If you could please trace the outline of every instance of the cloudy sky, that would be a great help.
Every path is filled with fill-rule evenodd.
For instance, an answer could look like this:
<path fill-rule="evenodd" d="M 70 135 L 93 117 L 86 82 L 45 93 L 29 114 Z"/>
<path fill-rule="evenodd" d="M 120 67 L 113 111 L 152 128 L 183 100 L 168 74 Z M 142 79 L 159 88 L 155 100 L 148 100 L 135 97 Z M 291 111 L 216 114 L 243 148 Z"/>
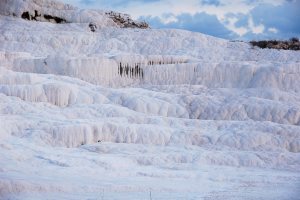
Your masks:
<path fill-rule="evenodd" d="M 144 20 L 150 24 L 152 28 L 176 28 L 189 30 L 203 33 L 223 38 L 234 40 L 240 39 L 244 40 L 263 39 L 287 39 L 294 36 L 300 37 L 300 0 L 61 0 L 77 6 L 81 8 L 96 8 L 113 10 L 130 14 L 135 19 Z"/>

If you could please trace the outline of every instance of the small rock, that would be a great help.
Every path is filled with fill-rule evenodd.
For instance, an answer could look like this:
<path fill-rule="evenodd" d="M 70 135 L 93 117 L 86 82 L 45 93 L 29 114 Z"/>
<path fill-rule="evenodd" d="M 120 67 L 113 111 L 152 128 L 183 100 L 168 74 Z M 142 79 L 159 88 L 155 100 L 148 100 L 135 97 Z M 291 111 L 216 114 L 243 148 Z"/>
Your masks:
<path fill-rule="evenodd" d="M 95 23 L 91 22 L 89 25 L 90 30 L 93 32 L 95 32 L 97 29 L 97 25 Z"/>

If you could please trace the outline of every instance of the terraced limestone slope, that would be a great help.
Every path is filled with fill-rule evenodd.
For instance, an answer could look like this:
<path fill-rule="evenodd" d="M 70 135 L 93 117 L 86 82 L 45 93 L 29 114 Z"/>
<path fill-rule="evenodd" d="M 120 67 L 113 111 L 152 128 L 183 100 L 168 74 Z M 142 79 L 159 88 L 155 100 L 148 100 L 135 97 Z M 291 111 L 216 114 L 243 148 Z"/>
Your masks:
<path fill-rule="evenodd" d="M 5 199 L 55 199 L 149 199 L 150 190 L 153 199 L 299 199 L 300 135 L 300 52 L 256 49 L 245 43 L 231 42 L 197 33 L 179 30 L 167 30 L 120 28 L 102 11 L 77 10 L 70 6 L 69 23 L 57 24 L 47 22 L 23 20 L 21 15 L 12 16 L 11 11 L 22 13 L 24 7 L 32 9 L 52 6 L 52 13 L 64 18 L 61 9 L 65 10 L 65 5 L 50 1 L 41 1 L 40 5 L 36 5 L 36 1 L 2 1 L 11 7 L 0 18 L 0 198 Z M 89 28 L 90 22 L 98 23 L 98 31 L 92 32 Z M 83 15 L 86 21 L 75 21 Z"/>

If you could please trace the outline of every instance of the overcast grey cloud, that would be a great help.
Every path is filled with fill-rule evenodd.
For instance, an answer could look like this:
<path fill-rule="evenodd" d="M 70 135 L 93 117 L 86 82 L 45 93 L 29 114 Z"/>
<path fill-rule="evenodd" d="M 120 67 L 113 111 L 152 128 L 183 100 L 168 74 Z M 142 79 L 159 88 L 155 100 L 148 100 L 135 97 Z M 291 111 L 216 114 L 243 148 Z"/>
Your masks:
<path fill-rule="evenodd" d="M 193 15 L 186 13 L 176 16 L 169 14 L 169 17 L 173 17 L 176 18 L 176 21 L 172 21 L 168 23 L 163 23 L 159 17 L 150 17 L 152 16 L 145 17 L 141 17 L 140 21 L 141 20 L 144 20 L 148 22 L 155 28 L 170 28 L 183 29 L 203 33 L 217 37 L 220 37 L 228 39 L 236 38 L 238 36 L 234 32 L 229 30 L 219 21 L 215 15 L 210 15 L 204 12 L 200 12 L 202 13 L 197 13 Z"/>
<path fill-rule="evenodd" d="M 211 5 L 220 6 L 221 4 L 220 0 L 201 0 L 201 4 L 204 5 Z"/>
<path fill-rule="evenodd" d="M 104 7 L 108 7 L 113 8 L 115 6 L 124 6 L 128 5 L 132 3 L 143 3 L 156 2 L 161 0 L 80 0 L 79 3 L 80 4 L 83 6 L 88 5 L 99 6 L 101 3 Z M 74 1 L 75 3 L 77 2 L 75 1 Z"/>
<path fill-rule="evenodd" d="M 131 14 L 135 19 L 146 20 L 154 28 L 176 28 L 199 32 L 222 38 L 231 39 L 242 39 L 246 40 L 257 39 L 287 39 L 293 36 L 300 37 L 300 24 L 298 19 L 300 19 L 300 0 L 189 0 L 185 1 L 179 0 L 63 0 L 64 2 L 72 4 L 82 8 L 94 8 L 114 10 Z"/>
<path fill-rule="evenodd" d="M 300 14 L 299 10 L 300 6 L 300 1 L 287 0 L 287 2 L 281 5 L 262 4 L 254 8 L 247 14 L 239 14 L 236 16 L 239 20 L 235 24 L 236 27 L 244 27 L 248 26 L 250 20 L 252 20 L 254 26 L 263 25 L 264 27 L 264 32 L 256 34 L 251 31 L 242 36 L 243 38 L 260 39 L 268 38 L 269 39 L 286 38 L 295 37 L 293 36 L 300 37 L 300 24 L 297 19 L 300 19 Z"/>
<path fill-rule="evenodd" d="M 267 30 L 271 28 L 271 29 L 275 29 L 278 31 L 278 35 L 283 36 L 291 37 L 297 35 L 299 36 L 300 30 L 300 1 L 296 1 L 292 3 L 286 3 L 282 5 L 278 6 L 274 6 L 267 4 L 262 5 L 255 8 L 250 13 L 253 18 L 254 23 L 258 24 L 259 23 L 264 24 Z M 266 12 L 266 11 L 270 11 L 271 12 Z"/>

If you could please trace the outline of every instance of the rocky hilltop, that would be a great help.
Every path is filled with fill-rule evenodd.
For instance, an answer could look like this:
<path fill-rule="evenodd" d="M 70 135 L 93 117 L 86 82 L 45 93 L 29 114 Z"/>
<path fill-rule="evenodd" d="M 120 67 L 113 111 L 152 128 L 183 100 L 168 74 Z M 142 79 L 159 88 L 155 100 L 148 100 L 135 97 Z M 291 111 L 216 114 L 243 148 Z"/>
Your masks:
<path fill-rule="evenodd" d="M 110 12 L 98 10 L 89 10 L 79 9 L 73 6 L 66 4 L 61 3 L 57 1 L 49 0 L 2 0 L 0 3 L 0 14 L 8 16 L 12 16 L 22 18 L 28 20 L 57 23 L 90 23 L 94 24 L 98 27 L 105 27 L 112 26 L 110 27 L 133 28 L 149 28 L 148 24 L 144 22 L 139 22 L 131 19 L 130 15 L 126 14 L 118 13 L 111 11 Z"/>
<path fill-rule="evenodd" d="M 299 51 L 300 49 L 300 43 L 299 38 L 293 37 L 295 38 L 292 38 L 288 41 L 281 41 L 275 40 L 265 41 L 267 40 L 259 41 L 251 41 L 250 44 L 255 47 L 258 47 L 263 49 L 267 48 L 269 49 L 286 50 L 290 50 Z"/>

